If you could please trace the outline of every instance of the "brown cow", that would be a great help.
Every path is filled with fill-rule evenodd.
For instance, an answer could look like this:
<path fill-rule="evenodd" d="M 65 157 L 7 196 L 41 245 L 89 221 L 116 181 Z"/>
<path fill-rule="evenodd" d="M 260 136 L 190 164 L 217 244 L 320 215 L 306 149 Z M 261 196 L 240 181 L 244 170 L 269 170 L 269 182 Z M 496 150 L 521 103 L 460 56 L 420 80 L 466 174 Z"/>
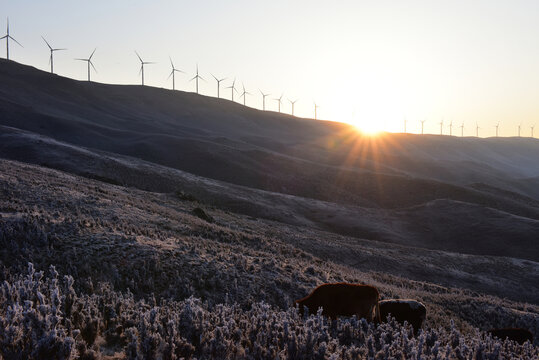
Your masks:
<path fill-rule="evenodd" d="M 305 305 L 308 309 L 310 314 L 316 314 L 320 307 L 323 309 L 322 314 L 333 319 L 339 316 L 351 316 L 355 315 L 359 318 L 364 318 L 368 321 L 380 320 L 378 305 L 379 295 L 378 291 L 374 286 L 344 283 L 332 283 L 318 286 L 311 294 L 302 299 L 295 301 L 299 306 L 301 314 Z"/>
<path fill-rule="evenodd" d="M 403 324 L 405 320 L 412 326 L 416 335 L 417 335 L 426 317 L 426 307 L 421 302 L 410 299 L 387 299 L 379 302 L 380 314 L 382 321 L 385 321 L 389 313 L 398 322 Z"/>
<path fill-rule="evenodd" d="M 520 344 L 524 344 L 526 341 L 530 341 L 530 343 L 533 343 L 533 334 L 529 330 L 521 328 L 502 328 L 500 329 L 492 329 L 487 331 L 493 336 L 505 341 L 506 337 L 510 340 L 515 341 Z"/>

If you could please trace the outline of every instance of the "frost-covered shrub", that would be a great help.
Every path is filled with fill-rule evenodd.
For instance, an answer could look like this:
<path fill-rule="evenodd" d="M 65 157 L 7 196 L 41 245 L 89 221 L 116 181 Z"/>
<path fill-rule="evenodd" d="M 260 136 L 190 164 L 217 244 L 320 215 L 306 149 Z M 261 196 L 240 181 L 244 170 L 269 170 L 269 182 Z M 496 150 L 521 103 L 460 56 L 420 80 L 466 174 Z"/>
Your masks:
<path fill-rule="evenodd" d="M 158 304 L 154 301 L 135 300 L 132 294 L 113 291 L 109 285 L 100 285 L 93 295 L 78 295 L 73 289 L 73 280 L 69 275 L 62 278 L 52 266 L 46 275 L 42 272 L 36 272 L 31 263 L 26 276 L 13 276 L 2 284 L 0 292 L 0 357 L 11 359 L 71 358 L 96 359 L 112 349 L 130 359 L 231 358 L 262 359 L 354 359 L 361 358 L 384 359 L 494 359 L 505 358 L 538 359 L 539 349 L 528 342 L 522 346 L 510 341 L 501 342 L 478 330 L 468 334 L 462 333 L 451 320 L 448 328 L 427 328 L 414 338 L 412 327 L 402 326 L 393 320 L 379 325 L 369 324 L 363 319 L 354 318 L 330 320 L 320 314 L 301 317 L 296 308 L 280 309 L 265 303 L 255 302 L 246 308 L 236 303 L 212 305 L 192 297 L 182 301 L 162 301 Z"/>

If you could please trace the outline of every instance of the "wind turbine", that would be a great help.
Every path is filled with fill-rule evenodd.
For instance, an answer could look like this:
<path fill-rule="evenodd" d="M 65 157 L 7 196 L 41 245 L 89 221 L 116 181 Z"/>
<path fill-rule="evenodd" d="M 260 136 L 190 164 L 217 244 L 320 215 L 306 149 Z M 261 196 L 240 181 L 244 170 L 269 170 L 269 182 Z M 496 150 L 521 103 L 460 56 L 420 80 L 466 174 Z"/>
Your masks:
<path fill-rule="evenodd" d="M 518 137 L 522 136 L 521 135 L 521 124 L 519 124 L 518 127 Z"/>
<path fill-rule="evenodd" d="M 265 98 L 271 94 L 267 93 L 269 94 L 265 94 L 259 89 L 260 92 L 262 96 L 263 100 L 263 111 L 265 111 Z"/>
<path fill-rule="evenodd" d="M 317 120 L 317 108 L 319 108 L 319 107 L 315 102 L 314 105 L 314 112 L 315 116 L 314 119 Z"/>
<path fill-rule="evenodd" d="M 407 120 L 405 116 L 404 121 L 404 133 L 407 133 Z"/>
<path fill-rule="evenodd" d="M 450 132 L 450 136 L 452 136 L 452 130 L 453 124 L 451 119 L 449 126 Z"/>
<path fill-rule="evenodd" d="M 284 94 L 284 93 L 278 98 L 273 99 L 278 102 L 278 111 L 280 114 L 281 110 L 282 98 Z"/>
<path fill-rule="evenodd" d="M 240 97 L 243 97 L 243 105 L 246 106 L 246 95 L 251 95 L 251 93 L 247 92 L 245 88 L 243 82 L 242 85 L 243 91 Z"/>
<path fill-rule="evenodd" d="M 49 48 L 50 50 L 50 55 L 49 62 L 51 66 L 51 73 L 53 73 L 53 55 L 54 51 L 57 51 L 68 50 L 64 48 L 59 49 L 61 48 L 55 49 L 51 47 L 51 46 L 43 36 L 42 37 L 42 38 L 45 42 Z"/>
<path fill-rule="evenodd" d="M 173 83 L 173 90 L 175 90 L 175 74 L 176 72 L 185 73 L 184 71 L 177 69 L 175 67 L 171 58 L 169 56 L 169 58 L 171 65 L 171 72 L 168 77 L 167 79 L 171 77 L 172 77 Z"/>
<path fill-rule="evenodd" d="M 156 64 L 153 62 L 144 62 L 138 53 L 135 50 L 135 52 L 141 63 L 141 67 L 139 73 L 140 74 L 142 75 L 142 86 L 144 86 L 144 65 L 149 64 Z"/>
<path fill-rule="evenodd" d="M 96 73 L 97 73 L 97 71 L 91 60 L 96 50 L 95 48 L 94 50 L 91 54 L 88 59 L 78 58 L 74 59 L 77 60 L 82 61 L 86 61 L 88 69 L 87 68 L 88 76 L 88 82 L 90 82 L 90 75 L 91 71 L 90 66 L 93 68 Z"/>
<path fill-rule="evenodd" d="M 220 85 L 221 81 L 226 80 L 226 78 L 219 79 L 212 74 L 211 75 L 213 76 L 217 83 L 217 97 L 220 98 Z"/>
<path fill-rule="evenodd" d="M 479 132 L 478 132 L 480 128 L 478 125 L 477 121 L 476 123 L 476 137 L 478 137 Z"/>
<path fill-rule="evenodd" d="M 20 46 L 23 47 L 18 41 L 11 36 L 10 37 L 9 28 L 9 18 L 7 18 L 7 34 L 1 38 L 0 39 L 6 39 L 6 59 L 9 60 L 9 42 L 10 38 L 12 40 Z"/>
<path fill-rule="evenodd" d="M 426 121 L 426 119 L 420 121 L 421 123 L 421 134 L 424 134 L 424 124 Z"/>
<path fill-rule="evenodd" d="M 199 91 L 199 84 L 198 80 L 201 79 L 205 81 L 203 77 L 199 76 L 198 65 L 198 63 L 197 62 L 196 69 L 196 74 L 190 81 L 197 79 L 196 80 L 196 92 L 198 95 Z"/>
<path fill-rule="evenodd" d="M 463 137 L 464 123 L 465 122 L 463 122 L 460 127 L 461 129 L 461 137 Z"/>
<path fill-rule="evenodd" d="M 496 137 L 498 137 L 498 134 L 499 124 L 498 122 L 495 126 L 496 130 Z"/>
<path fill-rule="evenodd" d="M 225 88 L 228 88 L 226 89 L 230 88 L 231 90 L 231 101 L 234 102 L 234 94 L 235 90 L 237 93 L 236 87 L 235 89 L 235 84 L 236 78 L 234 78 L 234 80 L 231 86 Z"/>
<path fill-rule="evenodd" d="M 533 139 L 534 135 L 534 131 L 535 123 L 532 127 L 531 125 L 531 136 Z"/>
<path fill-rule="evenodd" d="M 443 117 L 440 123 L 439 122 L 440 126 L 440 135 L 443 135 Z"/>
<path fill-rule="evenodd" d="M 294 107 L 295 103 L 299 100 L 297 99 L 293 101 L 289 99 L 288 99 L 291 104 L 292 110 L 292 116 L 294 116 Z"/>

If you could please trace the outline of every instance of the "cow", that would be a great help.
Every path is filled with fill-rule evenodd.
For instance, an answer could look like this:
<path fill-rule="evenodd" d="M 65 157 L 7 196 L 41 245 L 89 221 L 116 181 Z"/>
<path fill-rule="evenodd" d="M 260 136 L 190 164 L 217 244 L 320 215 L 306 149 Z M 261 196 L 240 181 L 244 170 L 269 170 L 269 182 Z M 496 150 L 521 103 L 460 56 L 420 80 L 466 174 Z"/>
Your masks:
<path fill-rule="evenodd" d="M 364 318 L 369 322 L 375 321 L 380 322 L 378 306 L 379 294 L 377 289 L 374 286 L 345 283 L 327 283 L 319 286 L 311 292 L 311 294 L 295 302 L 299 307 L 300 313 L 303 313 L 304 307 L 307 307 L 310 314 L 316 314 L 319 308 L 322 308 L 322 315 L 334 319 L 340 316 L 350 317 L 355 315 L 359 318 Z"/>
<path fill-rule="evenodd" d="M 527 340 L 528 341 L 533 344 L 533 334 L 529 330 L 521 328 L 503 328 L 499 329 L 494 329 L 488 330 L 489 334 L 502 340 L 508 339 L 516 342 L 520 344 L 524 344 Z"/>
<path fill-rule="evenodd" d="M 426 307 L 421 302 L 410 299 L 388 299 L 379 301 L 380 316 L 384 322 L 389 314 L 394 317 L 397 322 L 402 323 L 406 321 L 413 327 L 415 336 L 417 335 L 426 317 Z"/>

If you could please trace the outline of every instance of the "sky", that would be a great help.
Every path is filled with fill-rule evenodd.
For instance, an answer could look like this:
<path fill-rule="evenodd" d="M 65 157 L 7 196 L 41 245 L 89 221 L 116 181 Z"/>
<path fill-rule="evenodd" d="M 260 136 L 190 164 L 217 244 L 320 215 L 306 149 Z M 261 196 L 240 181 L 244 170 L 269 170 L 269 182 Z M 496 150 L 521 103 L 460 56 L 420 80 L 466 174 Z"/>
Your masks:
<path fill-rule="evenodd" d="M 41 36 L 45 37 L 53 47 L 69 49 L 54 54 L 55 73 L 81 81 L 87 79 L 86 64 L 73 58 L 87 58 L 96 47 L 93 59 L 97 72 L 92 74 L 92 80 L 105 83 L 140 84 L 138 52 L 144 60 L 157 63 L 145 67 L 145 84 L 151 86 L 171 88 L 169 56 L 176 66 L 187 74 L 176 74 L 176 89 L 195 92 L 194 73 L 198 62 L 200 74 L 206 81 L 200 82 L 200 94 L 216 97 L 217 85 L 211 74 L 226 79 L 221 86 L 230 86 L 234 77 L 240 92 L 243 83 L 249 93 L 246 105 L 262 109 L 260 90 L 271 95 L 266 98 L 266 110 L 277 111 L 277 98 L 284 94 L 281 111 L 291 113 L 290 100 L 296 100 L 295 116 L 314 117 L 314 101 L 318 104 L 318 118 L 352 123 L 367 132 L 383 131 L 403 132 L 405 118 L 408 132 L 420 133 L 423 119 L 425 133 L 440 134 L 440 121 L 443 134 L 449 135 L 452 121 L 452 135 L 460 135 L 464 123 L 464 136 L 474 136 L 479 125 L 479 137 L 493 136 L 499 122 L 499 136 L 517 136 L 521 124 L 521 136 L 531 136 L 531 127 L 539 122 L 539 1 L 471 1 L 380 1 L 344 0 L 326 1 L 310 0 L 236 1 L 96 0 L 92 1 L 46 0 L 0 0 L 0 37 L 5 35 L 6 17 L 10 19 L 10 34 L 25 47 L 10 43 L 10 59 L 48 71 L 49 51 Z M 230 98 L 230 89 L 221 88 L 221 97 Z M 0 57 L 5 57 L 5 39 L 0 44 Z"/>

